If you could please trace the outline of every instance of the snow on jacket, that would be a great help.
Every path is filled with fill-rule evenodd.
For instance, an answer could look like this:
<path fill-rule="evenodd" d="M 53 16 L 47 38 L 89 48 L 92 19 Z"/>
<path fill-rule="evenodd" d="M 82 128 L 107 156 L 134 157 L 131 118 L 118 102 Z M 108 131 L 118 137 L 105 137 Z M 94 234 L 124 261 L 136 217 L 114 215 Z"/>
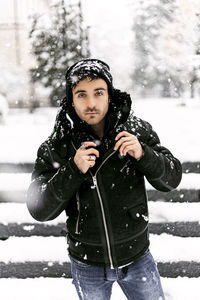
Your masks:
<path fill-rule="evenodd" d="M 180 182 L 182 174 L 181 164 L 168 149 L 160 145 L 159 139 L 149 123 L 138 118 L 130 113 L 131 101 L 129 95 L 114 89 L 114 100 L 109 110 L 106 121 L 107 127 L 104 137 L 101 141 L 94 135 L 89 126 L 79 119 L 71 109 L 71 105 L 64 99 L 56 121 L 53 133 L 39 148 L 32 176 L 32 182 L 28 191 L 27 206 L 32 216 L 39 221 L 45 221 L 54 219 L 65 209 L 67 217 L 67 232 L 70 256 L 89 264 L 115 267 L 127 264 L 143 254 L 149 245 L 148 218 L 147 196 L 145 187 L 144 176 L 156 190 L 167 192 L 177 187 Z M 116 134 L 124 130 L 136 135 L 144 150 L 144 155 L 139 161 L 128 155 L 120 158 L 119 151 L 114 151 L 115 140 Z M 77 150 L 85 140 L 98 142 L 97 148 L 101 157 L 96 159 L 96 167 L 89 169 L 85 175 L 78 169 L 73 159 Z"/>

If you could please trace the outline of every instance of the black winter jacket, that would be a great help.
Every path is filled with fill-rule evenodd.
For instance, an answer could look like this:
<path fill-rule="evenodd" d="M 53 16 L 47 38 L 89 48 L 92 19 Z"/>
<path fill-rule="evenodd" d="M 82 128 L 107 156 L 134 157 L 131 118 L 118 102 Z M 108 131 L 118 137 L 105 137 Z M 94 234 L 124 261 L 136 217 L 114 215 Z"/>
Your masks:
<path fill-rule="evenodd" d="M 32 216 L 39 221 L 45 221 L 54 219 L 65 209 L 67 217 L 67 232 L 70 256 L 89 264 L 115 267 L 127 264 L 143 254 L 149 245 L 147 197 L 144 180 L 144 175 L 155 189 L 165 192 L 170 191 L 178 186 L 182 175 L 181 164 L 166 148 L 161 146 L 158 136 L 152 129 L 150 124 L 130 114 L 130 96 L 115 89 L 115 101 L 107 116 L 107 131 L 98 148 L 101 157 L 97 159 L 96 168 L 92 168 L 85 174 L 81 173 L 73 161 L 76 151 L 85 140 L 93 141 L 98 139 L 86 124 L 79 119 L 63 101 L 62 107 L 58 114 L 54 131 L 50 137 L 40 146 L 32 175 L 32 182 L 28 191 L 27 206 Z M 115 135 L 124 130 L 137 136 L 144 150 L 144 156 L 138 161 L 128 155 L 122 158 L 118 151 L 114 151 Z"/>

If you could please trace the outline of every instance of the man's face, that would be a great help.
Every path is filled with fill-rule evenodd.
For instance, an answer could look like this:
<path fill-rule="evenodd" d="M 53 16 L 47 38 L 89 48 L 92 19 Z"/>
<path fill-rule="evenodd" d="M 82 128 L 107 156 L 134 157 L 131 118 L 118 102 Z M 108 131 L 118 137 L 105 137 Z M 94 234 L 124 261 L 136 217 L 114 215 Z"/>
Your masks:
<path fill-rule="evenodd" d="M 91 125 L 98 125 L 103 121 L 108 110 L 109 104 L 109 99 L 107 83 L 102 79 L 98 79 L 90 80 L 86 78 L 82 80 L 72 89 L 73 101 L 73 105 L 76 112 L 80 119 L 84 120 L 87 124 Z"/>

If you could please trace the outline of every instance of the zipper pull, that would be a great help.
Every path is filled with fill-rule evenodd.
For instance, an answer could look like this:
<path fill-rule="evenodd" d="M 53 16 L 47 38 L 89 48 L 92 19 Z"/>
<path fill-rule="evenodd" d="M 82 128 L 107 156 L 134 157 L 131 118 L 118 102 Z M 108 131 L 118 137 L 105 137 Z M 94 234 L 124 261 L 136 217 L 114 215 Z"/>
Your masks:
<path fill-rule="evenodd" d="M 97 184 L 97 181 L 96 176 L 92 176 L 93 182 L 94 185 L 90 187 L 93 189 L 96 188 Z"/>

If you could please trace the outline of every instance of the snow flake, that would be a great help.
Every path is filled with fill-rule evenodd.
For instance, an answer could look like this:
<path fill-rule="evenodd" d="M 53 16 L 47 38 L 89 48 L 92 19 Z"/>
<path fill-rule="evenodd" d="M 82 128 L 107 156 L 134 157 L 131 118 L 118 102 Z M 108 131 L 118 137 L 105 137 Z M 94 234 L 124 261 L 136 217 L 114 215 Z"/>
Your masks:
<path fill-rule="evenodd" d="M 31 231 L 34 230 L 35 226 L 36 225 L 27 225 L 23 226 L 23 229 L 27 231 Z"/>
<path fill-rule="evenodd" d="M 97 145 L 95 146 L 100 146 L 101 145 L 101 141 L 96 139 L 95 141 L 94 139 L 94 143 Z"/>
<path fill-rule="evenodd" d="M 111 188 L 112 189 L 116 186 L 114 185 L 116 184 L 112 183 Z"/>
<path fill-rule="evenodd" d="M 147 278 L 146 277 L 142 277 L 142 281 L 145 281 L 143 282 L 147 281 Z"/>
<path fill-rule="evenodd" d="M 41 186 L 41 192 L 44 192 L 46 190 L 47 186 L 47 184 L 43 183 Z"/>
<path fill-rule="evenodd" d="M 53 162 L 53 166 L 56 170 L 57 169 L 60 167 L 60 164 L 57 162 Z"/>

